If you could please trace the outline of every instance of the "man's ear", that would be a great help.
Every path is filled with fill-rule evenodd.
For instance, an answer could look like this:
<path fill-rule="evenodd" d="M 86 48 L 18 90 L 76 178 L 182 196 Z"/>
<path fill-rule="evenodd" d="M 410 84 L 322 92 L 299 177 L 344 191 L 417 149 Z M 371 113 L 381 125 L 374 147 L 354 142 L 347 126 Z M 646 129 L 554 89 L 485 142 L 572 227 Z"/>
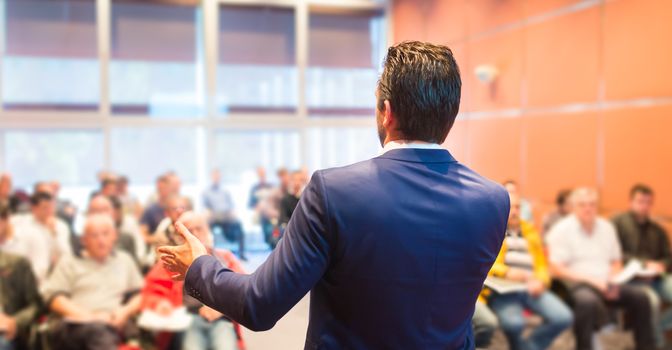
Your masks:
<path fill-rule="evenodd" d="M 383 124 L 386 128 L 390 126 L 395 122 L 393 113 L 391 105 L 389 101 L 390 100 L 384 100 L 384 104 L 383 117 Z"/>

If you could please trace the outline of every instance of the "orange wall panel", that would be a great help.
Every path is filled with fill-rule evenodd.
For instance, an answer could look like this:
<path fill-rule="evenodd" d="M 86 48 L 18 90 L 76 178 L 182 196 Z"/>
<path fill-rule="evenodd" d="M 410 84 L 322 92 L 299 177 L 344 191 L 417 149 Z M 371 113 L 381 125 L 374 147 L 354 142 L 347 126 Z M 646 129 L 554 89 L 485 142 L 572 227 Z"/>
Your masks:
<path fill-rule="evenodd" d="M 474 35 L 479 34 L 519 21 L 523 20 L 523 8 L 524 0 L 469 0 L 467 1 L 468 31 L 469 35 Z"/>
<path fill-rule="evenodd" d="M 467 144 L 469 156 L 466 164 L 483 175 L 497 182 L 502 182 L 508 179 L 520 179 L 520 139 L 521 125 L 520 118 L 489 118 L 487 119 L 474 119 L 469 121 L 469 130 Z"/>
<path fill-rule="evenodd" d="M 460 122 L 456 126 L 445 145 L 463 162 L 496 181 L 512 178 L 521 181 L 523 194 L 535 204 L 537 217 L 552 205 L 556 191 L 563 187 L 582 185 L 600 186 L 604 214 L 610 214 L 627 208 L 628 189 L 638 180 L 650 184 L 657 192 L 657 212 L 672 228 L 672 98 L 672 0 L 614 0 L 597 2 L 577 0 L 397 0 L 394 8 L 408 13 L 395 13 L 394 26 L 407 36 L 419 30 L 425 38 L 451 45 L 461 69 L 463 84 Z M 501 72 L 494 87 L 477 82 L 473 70 L 479 64 L 495 64 Z M 658 105 L 643 107 L 632 99 L 657 98 Z M 456 16 L 462 6 L 463 17 Z"/>
<path fill-rule="evenodd" d="M 595 111 L 588 113 L 569 113 L 545 115 L 532 115 L 524 117 L 524 161 L 525 181 L 523 190 L 525 195 L 547 203 L 552 203 L 558 190 L 565 188 L 573 188 L 579 186 L 597 186 L 598 124 L 598 115 Z"/>
<path fill-rule="evenodd" d="M 600 13 L 599 8 L 593 7 L 581 11 L 558 17 L 530 26 L 526 30 L 526 48 L 525 52 L 528 105 L 534 107 L 561 105 L 565 104 L 596 101 L 598 96 L 600 32 Z"/>
<path fill-rule="evenodd" d="M 471 97 L 470 106 L 471 110 L 476 111 L 516 108 L 521 106 L 521 83 L 523 66 L 522 61 L 523 36 L 521 30 L 514 30 L 501 33 L 481 40 L 473 41 L 469 47 L 469 65 L 463 75 L 468 81 Z M 474 72 L 476 67 L 483 64 L 496 66 L 500 74 L 493 83 L 487 84 L 477 80 Z"/>
<path fill-rule="evenodd" d="M 407 40 L 416 40 L 425 41 L 425 10 L 424 1 L 406 0 L 396 0 L 393 4 L 393 19 L 394 27 L 393 34 L 395 43 Z"/>
<path fill-rule="evenodd" d="M 562 9 L 566 8 L 566 7 L 580 2 L 583 0 L 530 0 L 525 2 L 524 7 L 524 13 L 526 17 L 537 16 L 537 15 L 546 14 Z"/>
<path fill-rule="evenodd" d="M 605 13 L 605 73 L 606 95 L 608 99 L 629 99 L 641 97 L 672 97 L 672 18 L 672 1 L 666 0 L 621 0 L 606 2 Z"/>
<path fill-rule="evenodd" d="M 426 24 L 427 28 L 426 33 L 426 40 L 435 43 L 446 44 L 458 41 L 466 36 L 466 17 L 464 14 L 466 7 L 466 0 L 429 0 L 425 6 L 427 11 Z"/>
<path fill-rule="evenodd" d="M 604 115 L 604 147 L 605 151 L 603 204 L 609 208 L 624 208 L 627 204 L 628 192 L 631 186 L 637 182 L 643 182 L 653 187 L 657 194 L 656 211 L 672 216 L 672 106 L 621 109 L 606 111 Z"/>

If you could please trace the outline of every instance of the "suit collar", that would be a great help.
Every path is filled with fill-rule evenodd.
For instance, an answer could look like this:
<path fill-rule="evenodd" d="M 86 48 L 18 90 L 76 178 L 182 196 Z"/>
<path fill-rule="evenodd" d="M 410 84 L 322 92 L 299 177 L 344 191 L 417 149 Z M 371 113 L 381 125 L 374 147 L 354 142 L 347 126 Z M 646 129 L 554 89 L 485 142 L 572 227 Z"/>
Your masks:
<path fill-rule="evenodd" d="M 425 163 L 446 163 L 457 162 L 447 149 L 432 149 L 410 148 L 402 148 L 400 149 L 393 149 L 375 158 L 390 159 L 410 162 Z"/>

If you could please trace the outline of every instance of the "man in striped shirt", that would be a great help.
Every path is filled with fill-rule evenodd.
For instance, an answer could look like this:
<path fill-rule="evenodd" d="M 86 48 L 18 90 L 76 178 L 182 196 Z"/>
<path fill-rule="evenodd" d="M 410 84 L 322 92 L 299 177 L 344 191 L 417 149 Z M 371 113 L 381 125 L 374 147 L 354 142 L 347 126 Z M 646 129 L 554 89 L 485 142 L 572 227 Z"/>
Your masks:
<path fill-rule="evenodd" d="M 498 317 L 501 327 L 509 342 L 511 349 L 547 349 L 558 335 L 572 324 L 572 314 L 569 308 L 556 296 L 548 290 L 550 283 L 550 276 L 540 237 L 534 227 L 520 218 L 520 199 L 517 194 L 509 193 L 511 206 L 506 236 L 496 261 L 491 270 L 491 275 L 526 284 L 526 291 L 499 294 L 494 292 L 489 297 L 489 305 Z M 528 337 L 522 337 L 525 324 L 524 310 L 529 310 L 542 317 L 544 322 L 533 331 Z"/>

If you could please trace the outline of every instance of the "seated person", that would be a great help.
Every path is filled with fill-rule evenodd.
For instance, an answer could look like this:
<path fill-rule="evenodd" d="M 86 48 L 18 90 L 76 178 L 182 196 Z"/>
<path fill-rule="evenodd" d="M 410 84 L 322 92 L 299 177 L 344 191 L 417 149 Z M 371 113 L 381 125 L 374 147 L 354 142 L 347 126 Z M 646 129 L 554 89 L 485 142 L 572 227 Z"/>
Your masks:
<path fill-rule="evenodd" d="M 159 224 L 165 217 L 165 211 L 166 201 L 172 192 L 170 180 L 167 175 L 161 175 L 156 181 L 156 199 L 151 199 L 140 218 L 140 231 L 145 243 L 144 249 L 146 258 L 142 263 L 143 266 L 153 266 L 153 257 L 148 253 L 151 253 L 150 247 L 156 243 L 153 236 Z"/>
<path fill-rule="evenodd" d="M 24 246 L 16 251 L 17 254 L 27 257 L 30 261 L 39 285 L 44 281 L 53 265 L 60 257 L 73 254 L 70 239 L 70 231 L 66 224 L 56 217 L 55 208 L 55 201 L 52 195 L 46 192 L 36 192 L 31 198 L 31 214 L 17 215 L 11 218 L 17 247 Z M 28 249 L 28 254 L 24 256 L 23 250 Z"/>
<path fill-rule="evenodd" d="M 661 300 L 672 304 L 672 278 L 668 273 L 672 264 L 672 254 L 670 250 L 670 243 L 665 229 L 653 220 L 651 215 L 654 199 L 654 192 L 647 185 L 637 184 L 630 191 L 630 210 L 617 216 L 611 219 L 617 231 L 623 252 L 624 263 L 627 263 L 634 260 L 638 261 L 646 268 L 657 273 L 657 277 L 650 279 L 637 279 L 634 283 L 646 289 L 651 300 L 653 309 L 653 315 L 656 328 L 656 344 L 661 348 L 665 346 L 664 331 L 672 329 L 672 308 L 668 310 L 660 316 Z"/>
<path fill-rule="evenodd" d="M 113 250 L 116 234 L 113 219 L 107 215 L 95 214 L 87 217 L 82 238 L 83 251 L 81 257 L 65 256 L 59 261 L 42 290 L 43 298 L 50 311 L 59 317 L 50 326 L 53 349 L 116 349 L 122 341 L 122 334 L 126 328 L 129 319 L 137 313 L 140 307 L 141 299 L 137 293 L 142 287 L 143 280 L 132 258 L 126 252 Z"/>
<path fill-rule="evenodd" d="M 212 173 L 212 183 L 205 191 L 203 195 L 203 203 L 209 214 L 209 223 L 212 230 L 219 229 L 224 236 L 229 240 L 238 242 L 238 257 L 242 260 L 246 260 L 245 255 L 245 235 L 240 221 L 235 212 L 234 203 L 230 193 L 221 184 L 221 177 L 219 172 L 216 168 Z"/>
<path fill-rule="evenodd" d="M 30 328 L 36 318 L 40 303 L 36 279 L 28 260 L 22 257 L 0 250 L 0 296 L 0 350 L 29 349 Z M 9 210 L 6 206 L 0 213 L 0 226 L 7 225 Z"/>
<path fill-rule="evenodd" d="M 300 169 L 292 173 L 288 191 L 283 197 L 280 204 L 279 223 L 283 229 L 289 221 L 295 209 L 298 204 L 303 190 L 306 184 L 303 172 Z"/>
<path fill-rule="evenodd" d="M 506 236 L 499 254 L 490 272 L 494 276 L 527 284 L 527 291 L 499 294 L 493 291 L 489 296 L 489 305 L 498 317 L 501 327 L 505 334 L 512 350 L 525 349 L 545 349 L 549 347 L 557 336 L 572 324 L 572 312 L 560 299 L 547 289 L 551 283 L 546 259 L 540 237 L 534 227 L 520 218 L 520 201 L 518 195 L 510 192 L 510 211 Z M 529 336 L 524 338 L 525 319 L 524 314 L 525 308 L 541 316 L 544 322 L 533 330 Z"/>
<path fill-rule="evenodd" d="M 160 314 L 169 315 L 176 308 L 183 305 L 194 315 L 193 322 L 184 335 L 182 349 L 211 349 L 215 350 L 234 349 L 238 346 L 237 342 L 241 339 L 239 327 L 220 313 L 202 304 L 197 300 L 183 293 L 183 281 L 172 281 L 170 272 L 166 270 L 161 262 L 157 262 L 146 277 L 145 287 L 142 292 L 143 298 L 143 309 L 150 309 Z M 189 212 L 185 212 L 179 219 L 208 249 L 212 255 L 218 258 L 223 265 L 232 270 L 240 273 L 244 272 L 240 264 L 233 254 L 227 250 L 214 249 L 212 236 L 204 216 Z M 176 232 L 169 237 L 170 245 L 183 244 L 183 238 Z"/>
<path fill-rule="evenodd" d="M 571 194 L 573 213 L 557 223 L 546 236 L 552 275 L 565 282 L 571 294 L 575 318 L 574 327 L 577 349 L 592 349 L 592 334 L 608 321 L 608 306 L 623 307 L 632 319 L 636 349 L 645 350 L 655 349 L 653 326 L 650 303 L 643 289 L 628 285 L 618 285 L 611 282 L 613 277 L 622 270 L 622 254 L 616 232 L 611 223 L 597 215 L 598 197 L 596 190 L 588 188 L 578 188 Z"/>
<path fill-rule="evenodd" d="M 136 218 L 130 214 L 124 214 L 122 201 L 117 197 L 109 197 L 113 209 L 112 214 L 119 237 L 129 237 L 133 242 L 132 246 L 134 247 L 133 255 L 137 260 L 138 262 L 143 261 L 146 254 L 145 246 L 145 242 L 141 233 L 139 225 Z M 128 247 L 131 247 L 131 243 L 126 243 Z"/>
<path fill-rule="evenodd" d="M 114 219 L 114 210 L 111 198 L 101 194 L 96 194 L 90 200 L 87 212 L 88 215 L 102 214 L 110 217 Z M 137 264 L 138 260 L 136 253 L 135 241 L 133 237 L 123 232 L 119 231 L 119 226 L 115 223 L 115 231 L 117 235 L 115 242 L 115 248 L 124 251 L 130 255 Z"/>
<path fill-rule="evenodd" d="M 567 215 L 571 213 L 571 202 L 569 199 L 570 193 L 571 195 L 571 190 L 567 189 L 563 189 L 558 192 L 556 196 L 556 208 L 548 214 L 544 216 L 542 226 L 542 235 L 546 235 L 553 225 Z"/>
<path fill-rule="evenodd" d="M 165 217 L 159 224 L 153 235 L 155 242 L 154 247 L 168 244 L 169 240 L 168 237 L 174 236 L 175 232 L 174 224 L 184 212 L 192 210 L 192 206 L 190 200 L 186 197 L 178 195 L 170 195 L 166 201 L 165 212 Z"/>

